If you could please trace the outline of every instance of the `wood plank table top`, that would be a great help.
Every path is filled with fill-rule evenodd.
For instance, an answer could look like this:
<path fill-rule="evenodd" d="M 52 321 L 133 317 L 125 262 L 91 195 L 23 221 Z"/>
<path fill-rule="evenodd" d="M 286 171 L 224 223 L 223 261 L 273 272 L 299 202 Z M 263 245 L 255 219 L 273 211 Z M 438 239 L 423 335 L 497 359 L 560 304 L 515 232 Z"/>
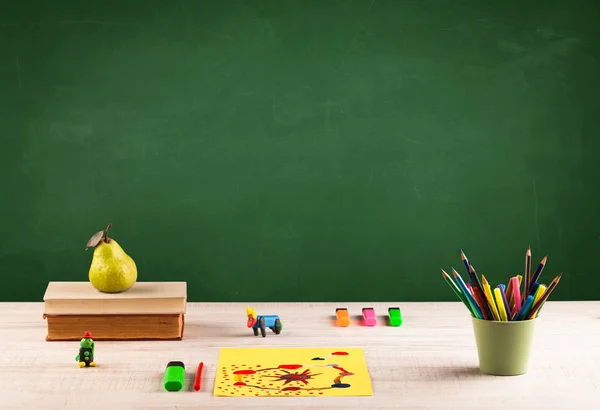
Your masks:
<path fill-rule="evenodd" d="M 461 303 L 391 303 L 258 303 L 253 305 L 259 314 L 278 314 L 285 324 L 281 335 L 268 334 L 265 338 L 254 336 L 246 326 L 245 303 L 188 303 L 184 341 L 96 342 L 96 357 L 99 367 L 80 369 L 75 361 L 79 346 L 78 342 L 45 342 L 46 322 L 42 319 L 43 303 L 0 303 L 0 409 L 218 409 L 310 408 L 315 409 L 526 409 L 600 409 L 600 302 L 547 302 L 537 322 L 528 373 L 522 376 L 506 377 L 484 375 L 479 372 L 476 347 L 470 317 Z M 220 347 L 360 347 L 364 349 L 374 392 L 373 397 L 269 397 L 233 398 L 212 396 Z M 165 392 L 162 385 L 166 363 L 172 360 L 182 360 L 186 366 L 186 384 L 181 392 Z M 360 323 L 361 308 L 373 306 L 378 317 L 377 327 L 364 327 Z M 348 307 L 352 320 L 350 328 L 335 327 L 335 307 Z M 389 327 L 385 318 L 389 306 L 400 306 L 404 323 L 400 327 Z M 201 392 L 192 392 L 192 386 L 196 367 L 201 360 L 205 364 Z"/>

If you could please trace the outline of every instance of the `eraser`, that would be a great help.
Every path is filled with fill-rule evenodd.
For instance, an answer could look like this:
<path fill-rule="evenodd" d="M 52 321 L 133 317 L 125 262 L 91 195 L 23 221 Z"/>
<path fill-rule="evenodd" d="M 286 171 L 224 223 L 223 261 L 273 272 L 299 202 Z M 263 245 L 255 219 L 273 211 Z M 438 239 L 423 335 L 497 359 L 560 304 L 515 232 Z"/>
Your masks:
<path fill-rule="evenodd" d="M 337 308 L 336 310 L 337 322 L 337 326 L 344 327 L 348 327 L 350 323 L 349 316 L 347 308 Z"/>
<path fill-rule="evenodd" d="M 369 307 L 370 308 L 363 308 L 362 310 L 364 322 L 364 325 L 367 326 L 371 327 L 376 325 L 376 319 L 375 312 L 373 308 Z"/>
<path fill-rule="evenodd" d="M 178 391 L 182 389 L 184 384 L 185 376 L 185 367 L 183 362 L 179 361 L 172 361 L 167 364 L 164 375 L 164 383 L 163 383 L 165 390 L 170 391 Z"/>
<path fill-rule="evenodd" d="M 399 307 L 391 307 L 388 309 L 390 326 L 394 326 L 396 327 L 401 326 L 402 322 L 401 312 Z"/>

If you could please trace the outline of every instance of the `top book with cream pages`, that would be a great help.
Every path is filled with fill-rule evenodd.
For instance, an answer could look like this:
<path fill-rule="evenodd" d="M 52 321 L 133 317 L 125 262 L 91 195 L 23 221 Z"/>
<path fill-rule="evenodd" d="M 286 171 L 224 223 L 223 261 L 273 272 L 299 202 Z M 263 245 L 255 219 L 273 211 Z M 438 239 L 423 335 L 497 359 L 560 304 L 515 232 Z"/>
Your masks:
<path fill-rule="evenodd" d="M 119 293 L 104 293 L 97 290 L 88 282 L 49 282 L 44 298 L 46 315 L 87 315 L 128 314 L 148 315 L 157 314 L 185 314 L 187 297 L 187 282 L 138 282 L 127 291 Z"/>

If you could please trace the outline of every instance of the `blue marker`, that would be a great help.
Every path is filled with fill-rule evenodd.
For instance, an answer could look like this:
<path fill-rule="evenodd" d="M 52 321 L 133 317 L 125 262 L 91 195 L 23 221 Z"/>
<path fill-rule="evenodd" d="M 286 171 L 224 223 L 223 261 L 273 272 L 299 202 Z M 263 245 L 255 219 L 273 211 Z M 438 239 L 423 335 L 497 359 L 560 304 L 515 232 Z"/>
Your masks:
<path fill-rule="evenodd" d="M 529 295 L 526 300 L 521 309 L 516 316 L 514 320 L 516 321 L 523 320 L 529 312 L 532 306 L 534 300 L 534 296 L 530 295 Z"/>
<path fill-rule="evenodd" d="M 465 283 L 457 272 L 452 268 L 453 273 L 461 290 L 466 297 L 474 311 L 475 315 L 478 319 L 482 319 L 483 317 L 482 313 L 479 307 L 471 294 L 468 290 Z"/>

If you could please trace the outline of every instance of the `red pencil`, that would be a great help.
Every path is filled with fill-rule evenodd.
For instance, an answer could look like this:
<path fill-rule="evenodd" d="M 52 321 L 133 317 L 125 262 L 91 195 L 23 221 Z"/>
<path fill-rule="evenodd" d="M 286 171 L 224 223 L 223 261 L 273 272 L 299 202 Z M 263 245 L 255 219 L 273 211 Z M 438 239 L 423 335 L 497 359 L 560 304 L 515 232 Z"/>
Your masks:
<path fill-rule="evenodd" d="M 475 300 L 479 306 L 482 312 L 484 321 L 485 320 L 490 320 L 490 318 L 487 313 L 483 300 L 483 297 L 480 288 L 474 288 L 473 291 L 473 296 Z"/>
<path fill-rule="evenodd" d="M 195 391 L 199 391 L 201 387 L 201 377 L 203 366 L 203 362 L 201 362 L 198 367 L 195 379 L 194 385 L 194 389 Z"/>

